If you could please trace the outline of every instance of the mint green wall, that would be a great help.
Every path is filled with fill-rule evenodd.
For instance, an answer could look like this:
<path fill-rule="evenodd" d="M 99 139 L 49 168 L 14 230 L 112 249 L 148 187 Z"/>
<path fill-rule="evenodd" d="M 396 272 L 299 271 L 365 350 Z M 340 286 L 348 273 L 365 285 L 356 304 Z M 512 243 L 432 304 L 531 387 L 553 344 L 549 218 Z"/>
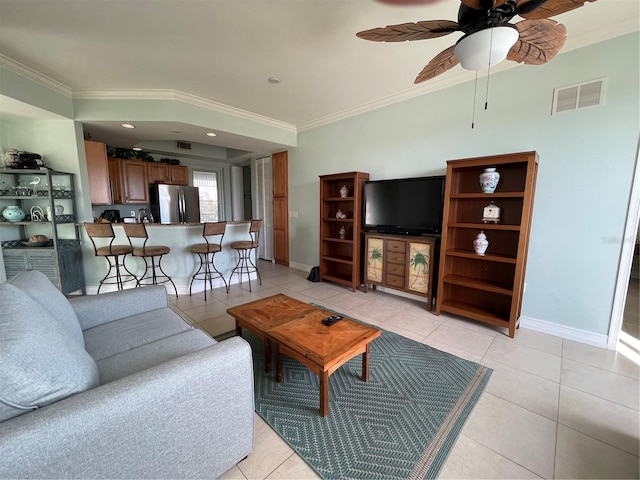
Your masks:
<path fill-rule="evenodd" d="M 86 174 L 86 164 L 84 153 L 83 135 L 81 125 L 71 120 L 32 120 L 4 121 L 0 123 L 0 129 L 2 133 L 3 147 L 38 153 L 42 156 L 47 166 L 55 170 L 73 173 L 78 176 L 76 186 L 78 193 L 78 211 L 80 219 L 87 219 L 91 217 L 85 217 L 86 212 L 91 213 L 87 208 L 90 203 L 90 199 Z"/>
<path fill-rule="evenodd" d="M 474 84 L 470 82 L 432 93 L 300 133 L 297 148 L 289 152 L 290 210 L 299 212 L 299 217 L 290 219 L 290 257 L 292 262 L 307 265 L 318 265 L 318 175 L 359 170 L 370 173 L 371 179 L 397 178 L 445 173 L 446 160 L 532 150 L 538 151 L 540 160 L 522 316 L 601 334 L 607 334 L 639 133 L 639 35 L 635 33 L 560 55 L 544 66 L 524 66 L 492 75 L 490 79 L 489 110 L 483 111 L 486 76 L 479 80 L 475 128 L 471 129 Z M 550 116 L 553 88 L 608 77 L 605 105 Z"/>
<path fill-rule="evenodd" d="M 15 73 L 7 68 L 0 66 L 0 94 L 25 103 L 36 106 L 49 112 L 68 118 L 73 118 L 73 106 L 70 96 L 66 96 L 38 83 L 29 80 Z M 0 99 L 0 110 L 2 106 Z"/>

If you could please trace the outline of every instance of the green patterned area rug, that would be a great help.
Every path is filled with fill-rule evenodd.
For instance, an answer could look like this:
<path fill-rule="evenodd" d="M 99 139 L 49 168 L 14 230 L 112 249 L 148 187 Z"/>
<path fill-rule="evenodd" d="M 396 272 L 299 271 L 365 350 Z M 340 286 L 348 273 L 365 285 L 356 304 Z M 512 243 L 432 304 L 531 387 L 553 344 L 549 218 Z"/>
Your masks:
<path fill-rule="evenodd" d="M 284 357 L 284 383 L 275 382 L 275 373 L 265 374 L 262 342 L 245 329 L 244 336 L 252 345 L 254 362 L 256 411 L 321 477 L 329 479 L 414 479 L 434 478 L 438 475 L 465 422 L 481 395 L 492 373 L 490 369 L 384 330 L 371 345 L 370 381 L 361 381 L 362 356 L 358 355 L 330 376 L 329 416 L 323 418 L 319 414 L 318 378 L 305 367 L 288 357 Z"/>

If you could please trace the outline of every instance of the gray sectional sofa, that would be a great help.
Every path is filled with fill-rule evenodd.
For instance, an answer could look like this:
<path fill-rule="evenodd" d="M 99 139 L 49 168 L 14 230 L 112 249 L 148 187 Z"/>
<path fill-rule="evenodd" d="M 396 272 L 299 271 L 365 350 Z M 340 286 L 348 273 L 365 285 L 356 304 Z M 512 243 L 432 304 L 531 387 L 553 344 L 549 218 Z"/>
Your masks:
<path fill-rule="evenodd" d="M 216 478 L 252 452 L 254 436 L 253 372 L 250 346 L 239 336 L 218 343 L 200 330 L 193 328 L 169 308 L 164 286 L 152 286 L 99 295 L 65 298 L 41 272 L 27 271 L 0 285 L 0 478 Z"/>

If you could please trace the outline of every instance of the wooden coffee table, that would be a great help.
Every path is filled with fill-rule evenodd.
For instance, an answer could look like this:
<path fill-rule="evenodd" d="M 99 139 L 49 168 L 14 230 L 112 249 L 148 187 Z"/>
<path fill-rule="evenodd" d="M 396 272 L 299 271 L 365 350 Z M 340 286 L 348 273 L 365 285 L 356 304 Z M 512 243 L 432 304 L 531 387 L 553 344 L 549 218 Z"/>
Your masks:
<path fill-rule="evenodd" d="M 356 355 L 362 354 L 362 381 L 369 381 L 369 355 L 371 342 L 381 334 L 379 329 L 345 318 L 329 327 L 322 324 L 322 319 L 335 314 L 283 295 L 277 295 L 228 309 L 227 312 L 236 319 L 236 334 L 241 336 L 243 327 L 248 329 L 263 339 L 265 345 L 265 370 L 269 371 L 266 366 L 271 364 L 271 356 L 268 348 L 270 341 L 274 345 L 276 360 L 276 380 L 281 383 L 284 377 L 282 355 L 286 355 L 306 366 L 319 377 L 320 415 L 327 416 L 329 412 L 329 376 Z"/>

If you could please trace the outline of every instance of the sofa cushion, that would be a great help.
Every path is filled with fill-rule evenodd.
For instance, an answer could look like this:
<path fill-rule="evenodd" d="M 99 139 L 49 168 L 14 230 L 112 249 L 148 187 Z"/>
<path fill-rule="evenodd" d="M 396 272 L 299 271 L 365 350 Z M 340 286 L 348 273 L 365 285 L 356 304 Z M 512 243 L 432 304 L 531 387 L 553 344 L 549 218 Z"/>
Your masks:
<path fill-rule="evenodd" d="M 60 400 L 70 395 L 81 392 L 99 385 L 98 369 L 94 361 L 69 333 L 67 328 L 24 292 L 10 283 L 2 283 L 0 287 L 0 375 L 0 421 L 13 417 Z"/>
<path fill-rule="evenodd" d="M 200 329 L 191 329 L 132 349 L 109 357 L 96 362 L 98 367 L 101 383 L 105 384 L 174 359 L 216 344 L 217 342 Z"/>
<path fill-rule="evenodd" d="M 97 361 L 164 338 L 192 329 L 193 328 L 171 309 L 167 307 L 150 311 L 127 317 L 97 326 L 84 331 L 86 351 Z M 111 308 L 119 308 L 115 305 Z"/>
<path fill-rule="evenodd" d="M 78 319 L 73 308 L 67 299 L 42 272 L 34 270 L 21 272 L 7 282 L 19 288 L 48 311 L 60 324 L 66 331 L 69 336 L 77 341 L 80 345 L 84 347 L 84 339 Z"/>

